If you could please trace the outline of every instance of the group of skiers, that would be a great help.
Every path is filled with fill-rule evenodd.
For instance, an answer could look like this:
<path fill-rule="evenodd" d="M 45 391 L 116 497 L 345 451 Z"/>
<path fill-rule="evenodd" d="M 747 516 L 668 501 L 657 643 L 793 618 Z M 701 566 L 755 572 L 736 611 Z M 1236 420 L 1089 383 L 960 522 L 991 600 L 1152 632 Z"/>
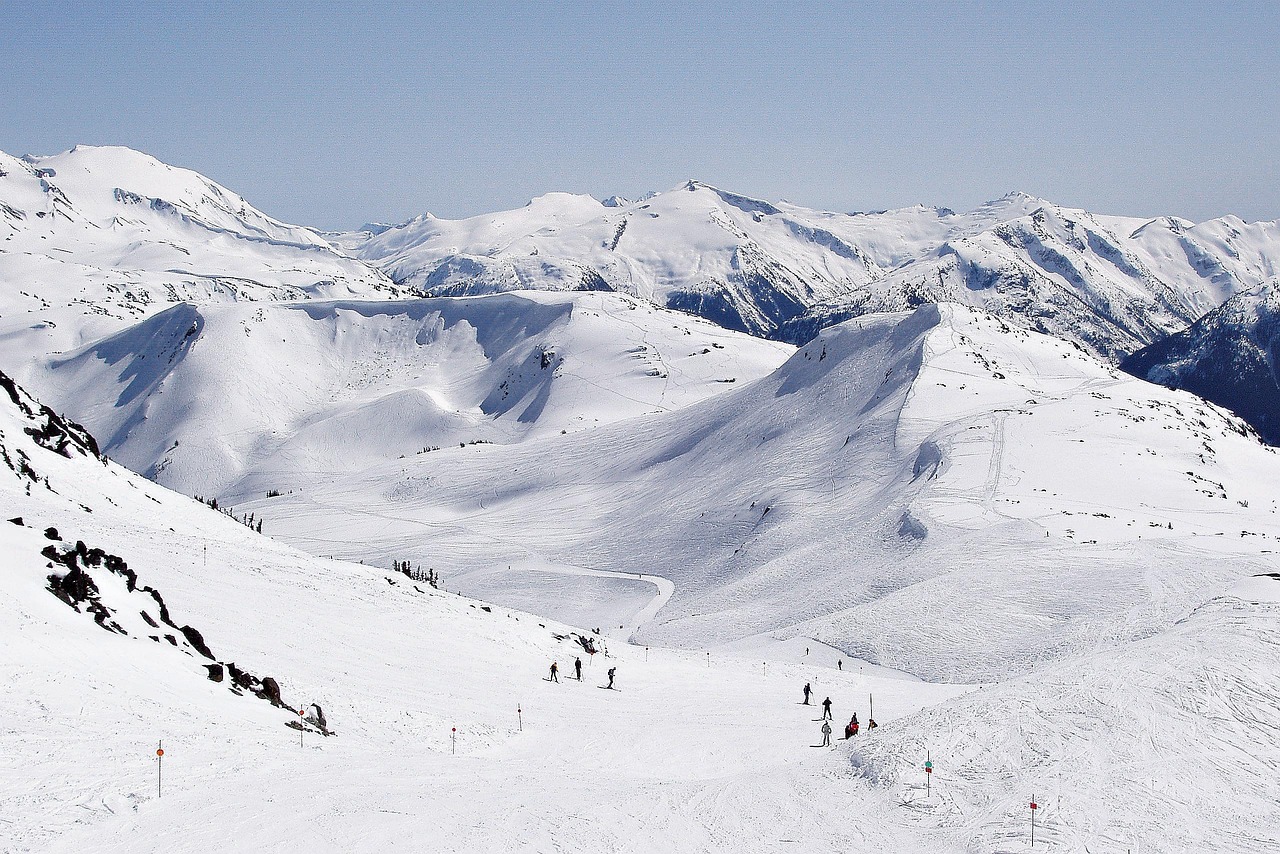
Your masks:
<path fill-rule="evenodd" d="M 827 747 L 831 746 L 831 735 L 833 731 L 831 725 L 832 717 L 832 699 L 828 695 L 821 704 L 823 710 L 821 731 L 823 739 L 821 746 Z M 844 730 L 844 739 L 849 739 L 859 734 L 861 726 L 855 711 Z M 553 661 L 550 667 L 549 677 L 547 681 L 559 683 L 559 671 L 558 662 Z M 803 688 L 803 705 L 809 705 L 813 692 L 811 684 L 806 682 Z M 580 682 L 582 681 L 582 659 L 576 656 L 574 663 L 575 678 Z M 613 689 L 616 667 L 610 667 L 607 672 L 608 682 L 603 688 Z M 869 732 L 879 726 L 872 716 L 869 720 L 865 729 Z"/>
<path fill-rule="evenodd" d="M 833 731 L 830 722 L 833 718 L 831 710 L 832 702 L 830 697 L 826 697 L 821 704 L 823 711 L 821 732 L 823 737 L 822 746 L 827 747 L 831 746 L 831 735 Z M 860 730 L 860 724 L 855 711 L 845 729 L 843 737 L 847 740 L 858 734 Z M 812 690 L 811 684 L 806 682 L 803 689 L 803 705 L 810 705 Z M 878 726 L 873 717 L 869 719 L 866 729 L 869 732 Z"/>
<path fill-rule="evenodd" d="M 550 672 L 547 681 L 559 683 L 558 674 L 559 673 L 558 662 L 554 661 L 550 667 Z M 575 676 L 578 682 L 582 682 L 582 661 L 580 657 L 576 657 L 574 663 Z M 616 667 L 610 667 L 607 672 L 608 684 L 602 687 L 610 689 L 614 689 L 614 682 Z"/>

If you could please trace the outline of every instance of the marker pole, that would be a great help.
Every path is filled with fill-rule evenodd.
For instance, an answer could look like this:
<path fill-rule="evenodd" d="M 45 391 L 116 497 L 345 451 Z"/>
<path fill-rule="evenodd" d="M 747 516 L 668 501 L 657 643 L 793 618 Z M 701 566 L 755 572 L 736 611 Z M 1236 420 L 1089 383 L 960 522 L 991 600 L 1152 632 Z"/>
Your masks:
<path fill-rule="evenodd" d="M 518 719 L 518 725 L 519 731 L 523 731 L 522 722 L 522 710 L 519 704 L 517 709 Z"/>
<path fill-rule="evenodd" d="M 158 746 L 156 751 L 157 761 L 157 798 L 161 797 L 162 771 L 162 761 L 164 753 L 161 741 L 158 741 Z"/>
<path fill-rule="evenodd" d="M 1030 804 L 1031 816 L 1031 833 L 1030 844 L 1034 847 L 1035 837 L 1035 818 L 1038 805 L 1033 794 Z"/>
<path fill-rule="evenodd" d="M 300 708 L 298 712 L 300 719 L 299 734 L 300 732 L 300 748 L 304 746 L 303 741 L 304 731 L 305 727 L 302 723 L 302 720 L 305 714 L 305 708 Z"/>
<path fill-rule="evenodd" d="M 451 750 L 452 754 L 456 755 L 456 727 L 453 727 L 451 731 Z"/>

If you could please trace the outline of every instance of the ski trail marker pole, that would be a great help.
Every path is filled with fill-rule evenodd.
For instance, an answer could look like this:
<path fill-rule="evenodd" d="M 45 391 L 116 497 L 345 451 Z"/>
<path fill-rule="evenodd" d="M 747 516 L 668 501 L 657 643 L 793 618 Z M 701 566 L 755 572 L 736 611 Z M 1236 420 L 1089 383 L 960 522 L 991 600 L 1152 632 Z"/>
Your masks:
<path fill-rule="evenodd" d="M 300 724 L 299 728 L 300 736 L 300 747 L 304 747 L 303 743 L 304 727 L 302 724 L 302 720 L 305 714 L 305 709 L 301 707 L 298 711 L 300 719 Z"/>
<path fill-rule="evenodd" d="M 927 757 L 925 765 L 926 779 L 926 793 L 928 798 L 931 794 L 931 776 L 933 772 L 933 764 L 931 760 L 929 752 L 927 750 Z"/>
<path fill-rule="evenodd" d="M 873 695 L 869 693 L 869 701 L 870 707 L 869 718 L 874 720 L 874 702 Z"/>
<path fill-rule="evenodd" d="M 162 748 L 162 740 L 158 742 L 158 746 L 156 751 L 157 763 L 157 798 L 161 797 L 162 766 L 162 762 L 164 751 Z"/>
<path fill-rule="evenodd" d="M 1035 835 L 1035 822 L 1036 810 L 1038 809 L 1038 805 L 1033 794 L 1030 804 L 1031 816 L 1031 839 L 1030 844 L 1034 847 Z"/>
<path fill-rule="evenodd" d="M 451 731 L 451 750 L 452 754 L 456 755 L 456 727 L 453 727 Z"/>
<path fill-rule="evenodd" d="M 522 710 L 519 704 L 517 708 L 518 722 L 518 728 L 522 733 Z"/>

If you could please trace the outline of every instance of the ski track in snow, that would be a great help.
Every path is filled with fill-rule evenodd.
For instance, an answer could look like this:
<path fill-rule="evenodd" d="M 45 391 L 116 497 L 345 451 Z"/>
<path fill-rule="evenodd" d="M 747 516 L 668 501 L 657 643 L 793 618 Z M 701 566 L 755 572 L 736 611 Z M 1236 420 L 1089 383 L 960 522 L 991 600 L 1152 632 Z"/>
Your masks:
<path fill-rule="evenodd" d="M 619 625 L 616 630 L 610 625 L 603 634 L 621 637 L 629 642 L 633 642 L 633 637 L 640 628 L 653 620 L 674 593 L 675 587 L 673 582 L 661 576 L 636 573 L 631 573 L 543 563 L 531 563 L 520 567 L 538 572 L 644 581 L 654 585 L 656 589 L 653 599 L 642 609 L 633 616 L 628 624 Z"/>

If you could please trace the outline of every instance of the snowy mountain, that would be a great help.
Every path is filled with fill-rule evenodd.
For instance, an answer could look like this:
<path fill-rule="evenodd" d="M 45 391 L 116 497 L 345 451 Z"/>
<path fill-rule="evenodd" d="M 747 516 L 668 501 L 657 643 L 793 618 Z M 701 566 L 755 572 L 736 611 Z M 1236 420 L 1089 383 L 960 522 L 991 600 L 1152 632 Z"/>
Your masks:
<path fill-rule="evenodd" d="M 165 164 L 128 148 L 80 146 L 59 155 L 17 159 L 0 151 L 0 356 L 12 371 L 29 355 L 72 348 L 177 301 L 218 302 L 390 295 L 397 292 L 386 278 L 335 249 L 312 230 L 279 222 L 253 208 L 243 198 L 194 172 Z"/>
<path fill-rule="evenodd" d="M 181 304 L 64 356 L 56 356 L 32 376 L 47 398 L 103 436 L 104 451 L 129 467 L 185 494 L 236 499 L 282 488 L 295 489 L 340 474 L 358 473 L 376 464 L 456 446 L 503 445 L 549 434 L 571 433 L 647 413 L 677 409 L 769 373 L 794 351 L 790 346 L 758 339 L 619 295 L 533 292 L 479 298 L 198 305 Z"/>
<path fill-rule="evenodd" d="M 1135 353 L 1120 364 L 1124 370 L 1161 385 L 1186 389 L 1233 411 L 1254 426 L 1269 444 L 1280 444 L 1280 382 L 1277 378 L 1276 367 L 1280 352 L 1280 280 L 1272 278 L 1256 288 L 1238 294 L 1188 327 Z"/>
<path fill-rule="evenodd" d="M 1280 536 L 1274 489 L 1280 461 L 1243 423 L 1193 396 L 1133 380 L 1075 346 L 951 304 L 846 322 L 821 334 L 768 377 L 671 413 L 634 418 L 576 436 L 550 435 L 509 447 L 451 448 L 390 463 L 246 506 L 269 514 L 276 535 L 319 553 L 382 563 L 397 553 L 443 570 L 462 591 L 581 624 L 618 626 L 633 607 L 637 574 L 660 576 L 674 584 L 670 601 L 635 637 L 649 643 L 691 648 L 799 636 L 815 638 L 846 653 L 933 679 L 984 680 L 1019 674 L 1045 661 L 1163 630 L 1216 587 L 1272 567 Z M 545 563 L 580 567 L 596 579 L 571 594 Z M 417 532 L 430 532 L 421 550 L 412 546 Z"/>
<path fill-rule="evenodd" d="M 641 649 L 530 615 L 444 593 L 394 572 L 308 557 L 98 457 L 93 440 L 0 375 L 0 493 L 9 520 L 0 523 L 7 572 L 0 574 L 0 717 L 0 799 L 5 851 L 188 852 L 302 847 L 314 851 L 666 851 L 788 850 L 800 841 L 821 850 L 994 852 L 1025 844 L 1028 796 L 1040 800 L 1038 840 L 1069 851 L 1132 847 L 1260 852 L 1277 845 L 1269 775 L 1280 759 L 1276 743 L 1280 582 L 1265 576 L 1207 588 L 1176 624 L 1136 641 L 1113 641 L 1000 684 L 977 688 L 932 684 L 849 660 L 820 645 L 778 644 L 733 654 Z M 837 729 L 854 710 L 880 728 L 818 751 L 816 708 L 798 704 L 805 682 L 832 700 Z M 801 356 L 791 380 L 817 379 L 818 369 Z M 1147 577 L 1153 591 L 1179 595 L 1160 574 Z M 920 771 L 926 755 L 935 766 L 928 795 Z M 615 668 L 619 690 L 602 691 L 606 668 Z M 583 682 L 569 677 L 574 656 L 586 664 Z M 545 679 L 550 660 L 561 664 L 560 685 Z"/>
<path fill-rule="evenodd" d="M 711 319 L 729 328 L 804 344 L 822 327 L 863 314 L 903 310 L 934 302 L 959 302 L 1081 344 L 1112 361 L 1196 319 L 1238 290 L 1251 287 L 1280 270 L 1280 223 L 1245 223 L 1231 216 L 1197 225 L 1180 220 L 1102 216 L 1014 193 L 965 213 L 922 207 L 863 214 L 839 214 L 752 199 L 692 181 L 635 203 L 612 197 L 608 206 L 585 196 L 549 193 L 520 209 L 450 221 L 426 215 L 372 237 L 358 252 L 400 282 L 432 295 L 473 294 L 516 289 L 616 290 Z"/>

